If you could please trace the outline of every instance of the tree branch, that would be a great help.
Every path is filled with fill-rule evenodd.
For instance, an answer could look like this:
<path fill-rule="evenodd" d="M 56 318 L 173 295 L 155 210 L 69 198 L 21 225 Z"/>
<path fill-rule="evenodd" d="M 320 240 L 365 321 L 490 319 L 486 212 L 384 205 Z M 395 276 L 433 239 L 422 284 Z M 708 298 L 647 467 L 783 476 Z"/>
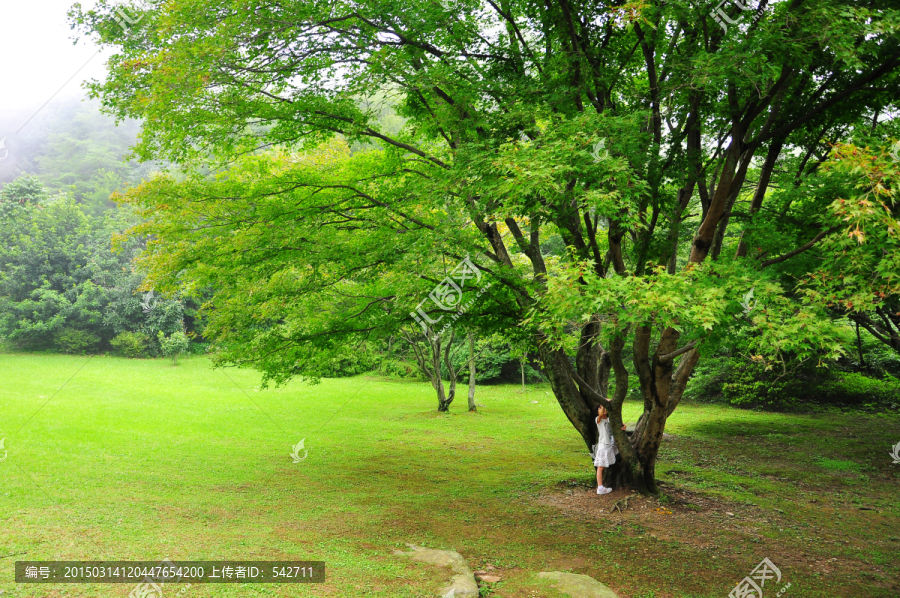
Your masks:
<path fill-rule="evenodd" d="M 834 232 L 840 228 L 840 226 L 836 226 L 823 230 L 810 241 L 802 246 L 792 251 L 772 259 L 764 261 L 760 266 L 764 268 L 770 265 L 782 262 L 808 250 L 828 234 Z"/>
<path fill-rule="evenodd" d="M 670 353 L 664 355 L 659 358 L 659 363 L 667 363 L 677 357 L 692 350 L 699 345 L 699 341 L 693 341 L 687 345 Z"/>

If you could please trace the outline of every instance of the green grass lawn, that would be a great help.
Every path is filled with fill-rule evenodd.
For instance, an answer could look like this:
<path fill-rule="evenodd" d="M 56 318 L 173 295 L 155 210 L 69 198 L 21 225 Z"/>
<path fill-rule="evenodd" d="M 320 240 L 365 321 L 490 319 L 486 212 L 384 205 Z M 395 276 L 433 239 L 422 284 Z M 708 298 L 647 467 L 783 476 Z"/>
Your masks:
<path fill-rule="evenodd" d="M 517 386 L 478 387 L 479 413 L 466 413 L 464 396 L 451 406 L 452 415 L 439 415 L 430 385 L 363 376 L 259 391 L 259 375 L 247 370 L 213 370 L 205 358 L 190 358 L 173 367 L 169 361 L 10 354 L 0 355 L 0 432 L 9 455 L 0 465 L 0 588 L 3 597 L 128 596 L 130 585 L 25 585 L 12 582 L 15 560 L 325 560 L 328 582 L 316 585 L 193 585 L 179 596 L 271 596 L 400 597 L 436 596 L 449 573 L 392 555 L 406 543 L 458 550 L 475 569 L 491 565 L 504 580 L 482 591 L 496 598 L 560 596 L 533 576 L 539 571 L 564 570 L 592 575 L 626 598 L 723 597 L 766 556 L 781 568 L 788 598 L 831 596 L 897 597 L 900 537 L 900 465 L 891 465 L 890 447 L 900 441 L 900 418 L 883 416 L 773 414 L 697 404 L 683 404 L 669 421 L 657 473 L 665 493 L 660 500 L 592 493 L 593 470 L 588 455 L 546 386 L 531 386 L 524 395 Z M 303 438 L 309 453 L 302 463 L 292 463 L 291 448 Z M 634 420 L 639 405 L 631 404 L 628 416 Z"/>

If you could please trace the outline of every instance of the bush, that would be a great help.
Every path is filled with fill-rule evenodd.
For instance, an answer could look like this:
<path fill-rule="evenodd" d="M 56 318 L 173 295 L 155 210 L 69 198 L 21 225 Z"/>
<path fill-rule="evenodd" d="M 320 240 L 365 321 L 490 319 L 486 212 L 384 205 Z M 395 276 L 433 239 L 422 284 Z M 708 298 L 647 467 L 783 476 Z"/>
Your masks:
<path fill-rule="evenodd" d="M 822 384 L 819 390 L 824 400 L 832 403 L 861 406 L 867 409 L 874 409 L 880 406 L 885 406 L 896 409 L 900 406 L 900 381 L 889 377 L 883 379 L 871 378 L 859 373 L 848 372 L 840 374 Z"/>
<path fill-rule="evenodd" d="M 158 333 L 158 339 L 163 355 L 167 357 L 172 357 L 173 361 L 173 365 L 177 365 L 177 356 L 188 351 L 190 343 L 189 337 L 182 331 L 177 331 L 167 336 L 160 330 Z"/>
<path fill-rule="evenodd" d="M 188 354 L 193 355 L 205 355 L 210 351 L 211 345 L 209 342 L 191 342 L 188 348 Z"/>
<path fill-rule="evenodd" d="M 114 349 L 125 356 L 131 358 L 135 358 L 146 357 L 150 346 L 150 338 L 147 334 L 132 332 L 122 332 L 112 339 L 111 344 Z"/>
<path fill-rule="evenodd" d="M 791 410 L 812 405 L 861 408 L 867 410 L 897 409 L 900 405 L 900 381 L 886 375 L 882 378 L 867 376 L 861 373 L 840 371 L 837 366 L 819 367 L 812 361 L 792 367 L 785 376 L 782 371 L 766 370 L 762 365 L 744 360 L 725 356 L 701 361 L 689 383 L 684 398 L 704 401 L 723 402 L 739 406 L 786 410 Z"/>
<path fill-rule="evenodd" d="M 96 350 L 101 342 L 101 337 L 90 332 L 67 327 L 62 329 L 54 334 L 54 346 L 63 353 L 78 354 L 90 353 Z"/>
<path fill-rule="evenodd" d="M 763 366 L 755 364 L 742 364 L 742 367 L 734 368 L 729 372 L 722 386 L 722 395 L 731 405 L 761 406 L 772 408 L 788 408 L 802 402 L 806 399 L 803 395 L 814 387 L 807 384 L 796 375 L 780 376 L 771 371 L 766 371 Z"/>
<path fill-rule="evenodd" d="M 380 374 L 385 376 L 404 379 L 420 379 L 424 380 L 424 376 L 418 368 L 411 363 L 396 359 L 384 359 L 379 366 L 379 370 Z"/>

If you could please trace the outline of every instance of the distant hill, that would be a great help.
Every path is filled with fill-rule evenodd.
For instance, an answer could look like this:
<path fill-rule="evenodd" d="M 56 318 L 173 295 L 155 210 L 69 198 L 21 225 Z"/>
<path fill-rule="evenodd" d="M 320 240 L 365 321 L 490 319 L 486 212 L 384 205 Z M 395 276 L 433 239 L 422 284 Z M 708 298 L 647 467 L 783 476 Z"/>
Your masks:
<path fill-rule="evenodd" d="M 159 169 L 160 164 L 141 164 L 127 158 L 139 132 L 140 124 L 136 121 L 123 122 L 117 126 L 114 119 L 100 113 L 99 102 L 68 100 L 47 106 L 35 115 L 24 112 L 0 114 L 0 140 L 4 140 L 5 149 L 0 149 L 0 184 L 7 183 L 26 173 L 38 177 L 47 190 L 53 192 L 68 191 L 88 212 L 96 215 L 114 206 L 108 199 L 110 194 L 138 183 L 153 171 Z"/>

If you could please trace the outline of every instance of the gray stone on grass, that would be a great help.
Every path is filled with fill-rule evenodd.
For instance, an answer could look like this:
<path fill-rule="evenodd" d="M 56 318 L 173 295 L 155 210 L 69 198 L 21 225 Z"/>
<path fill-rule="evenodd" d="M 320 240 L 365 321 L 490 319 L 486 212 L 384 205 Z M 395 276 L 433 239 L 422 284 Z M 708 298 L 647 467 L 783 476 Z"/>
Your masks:
<path fill-rule="evenodd" d="M 626 424 L 626 435 L 630 435 L 633 434 L 636 428 L 636 423 L 632 423 L 630 424 Z M 671 439 L 675 437 L 673 434 L 663 433 L 663 439 Z"/>
<path fill-rule="evenodd" d="M 540 572 L 537 577 L 552 581 L 558 591 L 567 594 L 573 598 L 619 598 L 617 594 L 608 587 L 590 576 L 563 572 Z"/>
<path fill-rule="evenodd" d="M 410 548 L 411 552 L 393 551 L 398 555 L 407 556 L 416 561 L 444 567 L 449 567 L 453 573 L 449 585 L 440 590 L 440 596 L 451 596 L 455 598 L 478 598 L 479 590 L 472 571 L 462 556 L 454 551 L 431 549 L 416 546 L 411 544 L 407 544 Z"/>

